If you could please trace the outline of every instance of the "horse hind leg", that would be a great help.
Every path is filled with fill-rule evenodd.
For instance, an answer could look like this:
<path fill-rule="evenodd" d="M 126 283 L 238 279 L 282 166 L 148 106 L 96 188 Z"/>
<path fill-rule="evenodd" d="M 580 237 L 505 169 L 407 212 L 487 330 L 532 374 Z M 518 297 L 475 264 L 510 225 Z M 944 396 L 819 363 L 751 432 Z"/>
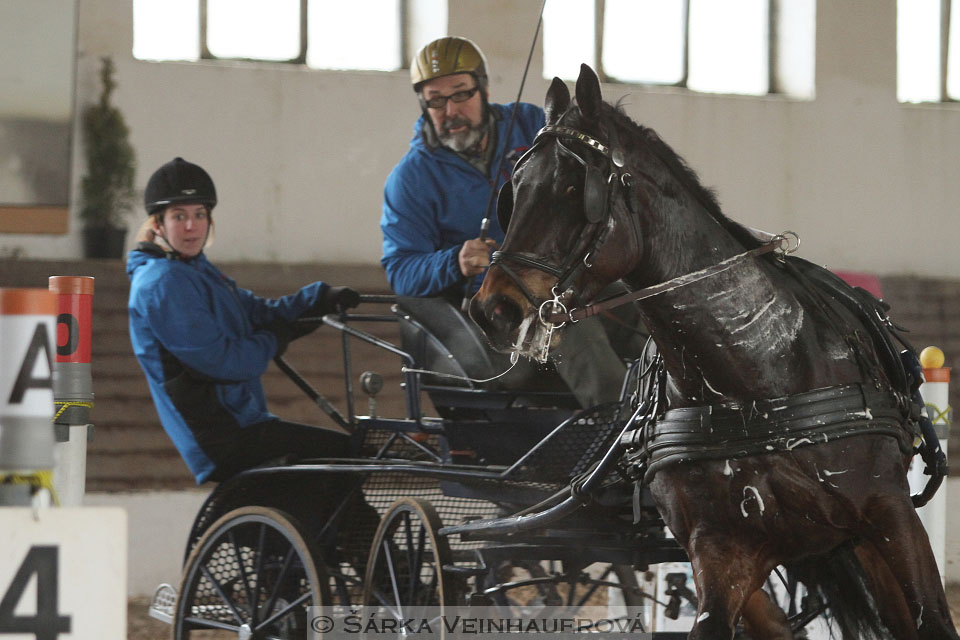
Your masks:
<path fill-rule="evenodd" d="M 870 505 L 867 515 L 872 529 L 862 532 L 869 542 L 856 551 L 870 583 L 883 581 L 886 575 L 888 586 L 874 592 L 880 606 L 889 605 L 888 615 L 899 609 L 900 614 L 895 621 L 887 623 L 891 627 L 896 626 L 902 630 L 912 626 L 914 635 L 897 637 L 915 637 L 922 640 L 959 639 L 950 612 L 934 556 L 921 522 L 908 498 L 879 498 Z M 900 600 L 888 584 L 891 576 L 899 587 Z M 903 610 L 909 611 L 909 618 L 904 619 Z"/>

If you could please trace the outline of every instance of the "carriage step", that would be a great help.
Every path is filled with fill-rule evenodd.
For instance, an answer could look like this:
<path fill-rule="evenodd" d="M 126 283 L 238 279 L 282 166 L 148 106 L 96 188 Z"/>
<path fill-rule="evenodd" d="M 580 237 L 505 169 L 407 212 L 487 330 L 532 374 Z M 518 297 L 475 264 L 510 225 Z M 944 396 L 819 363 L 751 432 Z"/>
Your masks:
<path fill-rule="evenodd" d="M 150 616 L 167 624 L 172 624 L 177 596 L 177 591 L 173 586 L 164 583 L 157 587 L 150 603 L 148 612 Z"/>

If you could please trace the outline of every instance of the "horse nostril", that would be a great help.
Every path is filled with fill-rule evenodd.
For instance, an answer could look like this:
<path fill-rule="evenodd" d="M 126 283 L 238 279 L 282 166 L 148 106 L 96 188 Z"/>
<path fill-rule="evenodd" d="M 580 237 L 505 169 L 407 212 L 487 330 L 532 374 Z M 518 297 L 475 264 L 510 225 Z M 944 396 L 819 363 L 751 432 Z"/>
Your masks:
<path fill-rule="evenodd" d="M 505 330 L 511 330 L 520 324 L 522 320 L 522 313 L 518 305 L 512 300 L 504 296 L 498 296 L 491 301 L 490 310 L 490 318 L 491 322 Z"/>

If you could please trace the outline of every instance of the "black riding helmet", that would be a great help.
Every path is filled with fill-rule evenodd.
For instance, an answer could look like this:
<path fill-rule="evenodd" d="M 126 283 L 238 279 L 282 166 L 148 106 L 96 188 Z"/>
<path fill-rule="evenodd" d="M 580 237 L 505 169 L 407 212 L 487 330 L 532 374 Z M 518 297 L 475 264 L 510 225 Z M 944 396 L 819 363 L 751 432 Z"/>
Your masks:
<path fill-rule="evenodd" d="M 201 167 L 178 157 L 156 170 L 148 181 L 144 196 L 145 206 L 148 216 L 156 213 L 173 203 L 191 203 L 202 204 L 212 210 L 218 201 L 214 184 L 208 173 Z"/>

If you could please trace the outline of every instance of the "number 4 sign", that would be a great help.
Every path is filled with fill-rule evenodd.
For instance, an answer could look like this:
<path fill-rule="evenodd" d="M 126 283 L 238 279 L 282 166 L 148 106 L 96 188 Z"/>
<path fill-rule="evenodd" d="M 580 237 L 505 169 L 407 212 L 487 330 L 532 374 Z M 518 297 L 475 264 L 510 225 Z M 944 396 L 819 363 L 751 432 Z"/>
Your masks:
<path fill-rule="evenodd" d="M 1 507 L 0 512 L 0 615 L 0 640 L 63 640 L 74 639 L 121 640 L 126 637 L 126 513 L 120 508 L 57 508 L 34 511 L 28 508 Z"/>

